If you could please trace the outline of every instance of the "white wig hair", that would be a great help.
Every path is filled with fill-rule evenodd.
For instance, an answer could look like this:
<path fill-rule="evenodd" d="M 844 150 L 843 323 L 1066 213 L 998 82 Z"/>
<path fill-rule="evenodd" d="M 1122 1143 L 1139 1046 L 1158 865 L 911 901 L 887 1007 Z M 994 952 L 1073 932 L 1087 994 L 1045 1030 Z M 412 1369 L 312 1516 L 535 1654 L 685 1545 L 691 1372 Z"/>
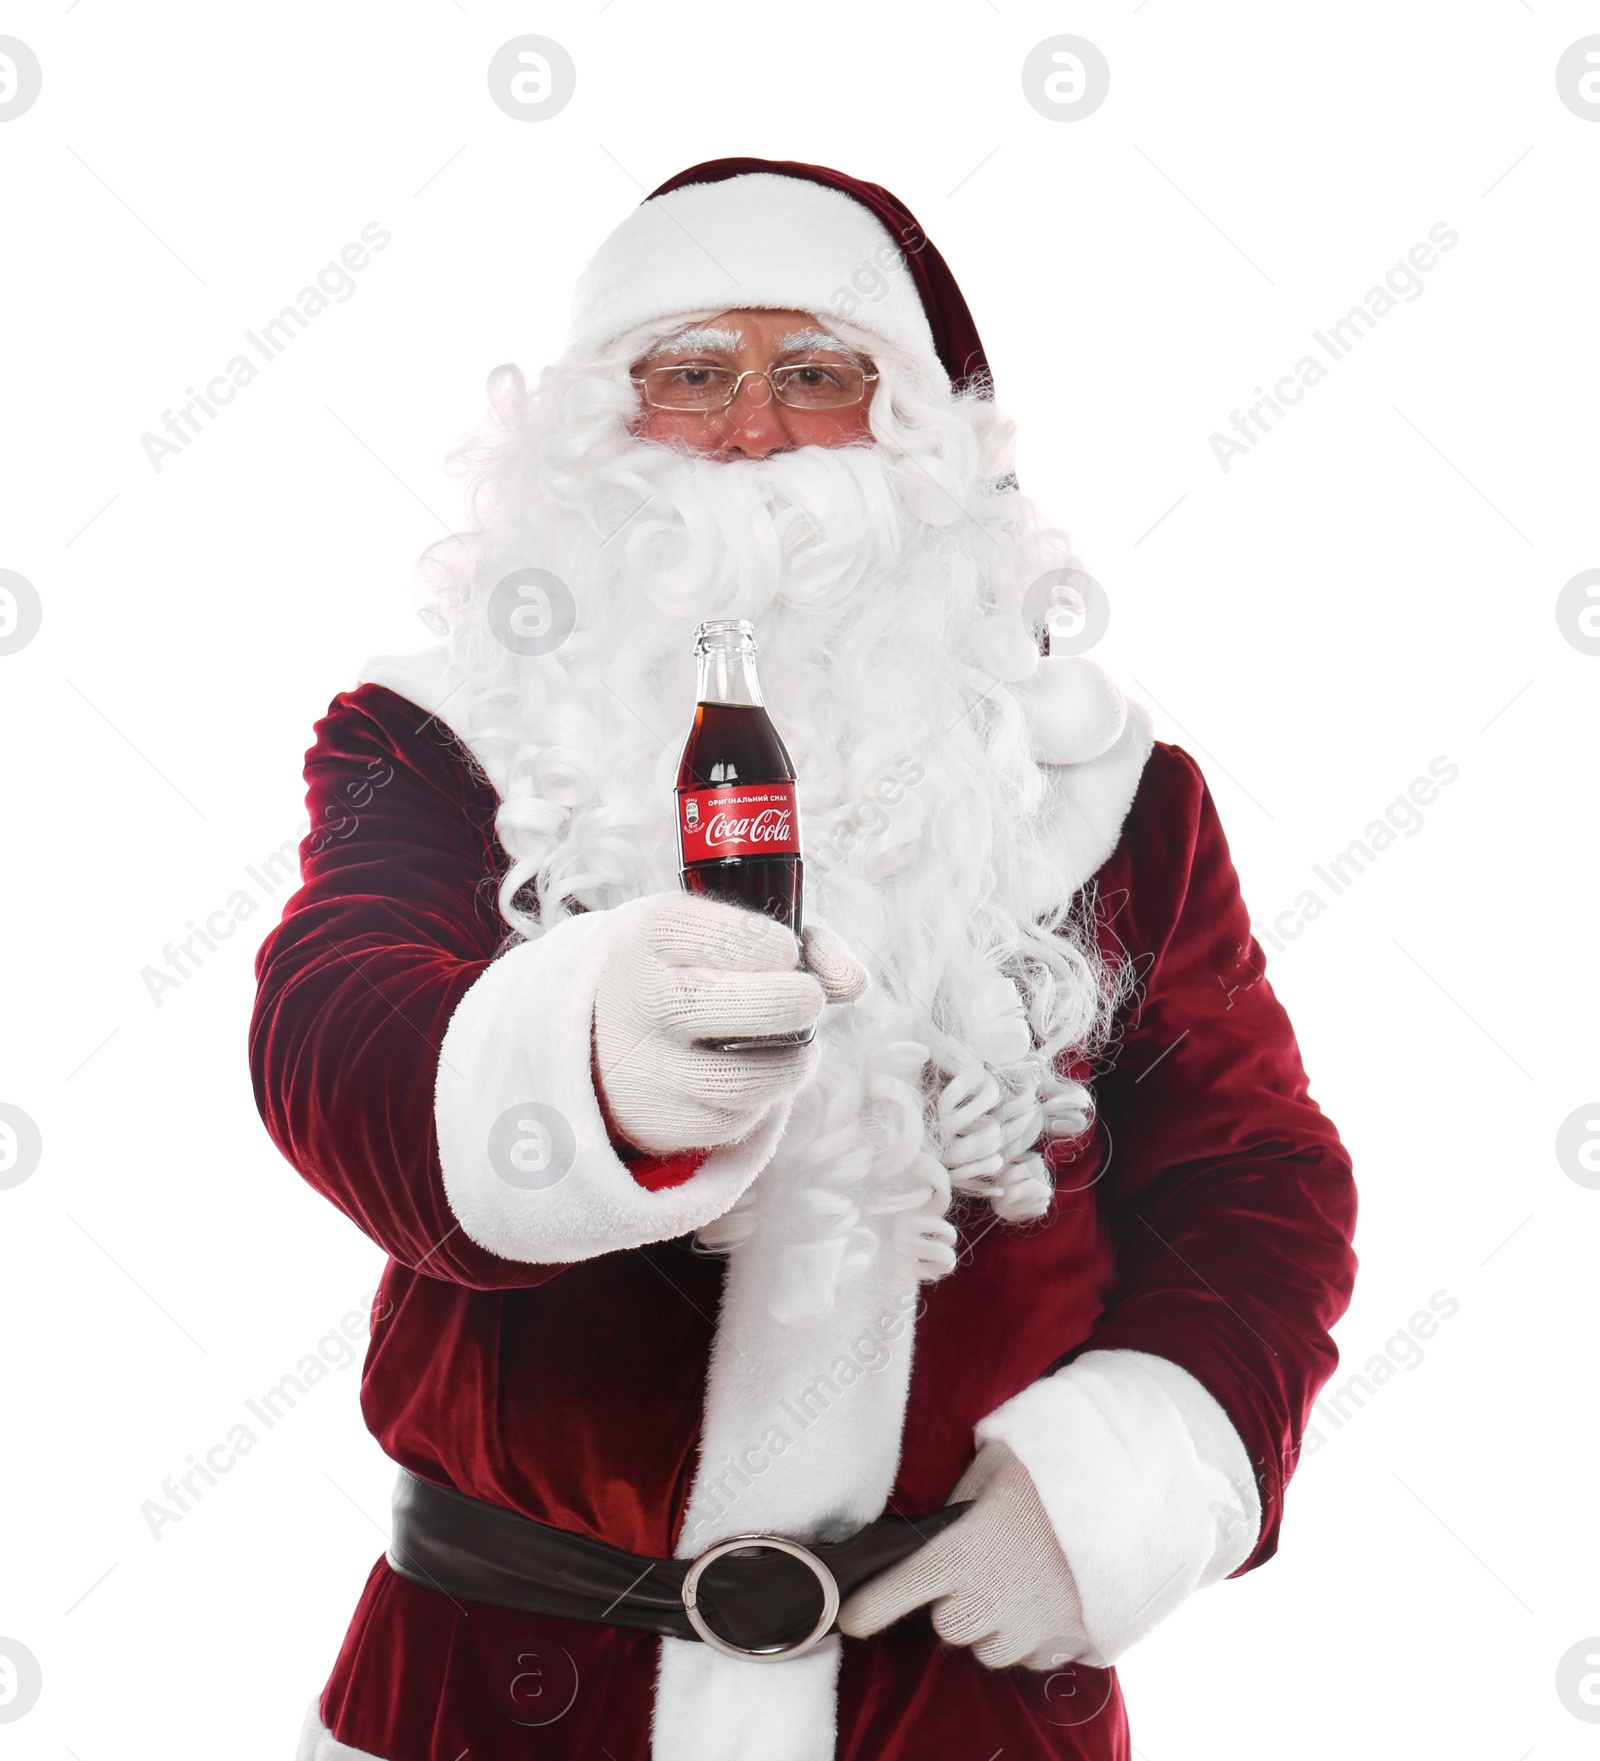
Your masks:
<path fill-rule="evenodd" d="M 774 1299 L 796 1316 L 827 1307 L 834 1281 L 885 1248 L 913 1255 L 924 1278 L 953 1269 L 952 1191 L 983 1198 L 1011 1221 L 1043 1213 L 1052 1185 L 1034 1146 L 1045 1136 L 1081 1137 L 1093 1103 L 1084 1081 L 1132 981 L 1126 963 L 1101 956 L 1092 894 L 1068 895 L 1048 837 L 1050 795 L 1013 685 L 1037 663 L 1019 608 L 1028 582 L 1071 558 L 1067 539 L 1041 522 L 1011 476 L 1011 425 L 985 396 L 937 388 L 873 333 L 831 318 L 828 329 L 878 367 L 869 444 L 799 450 L 724 464 L 632 434 L 639 401 L 629 371 L 656 341 L 718 315 L 706 310 L 625 335 L 596 357 L 551 366 L 531 392 L 513 365 L 490 374 L 491 431 L 458 451 L 473 526 L 424 556 L 425 617 L 466 679 L 451 713 L 501 797 L 495 828 L 510 858 L 499 908 L 516 937 L 538 937 L 569 915 L 678 885 L 672 789 L 694 702 L 693 627 L 704 618 L 744 617 L 756 622 L 766 702 L 796 764 L 805 849 L 806 914 L 827 920 L 873 969 L 873 989 L 823 1022 L 818 1079 L 803 1092 L 769 1173 L 805 1187 L 816 1237 L 796 1246 L 794 1287 Z M 575 605 L 573 632 L 548 654 L 516 655 L 497 638 L 486 610 L 497 582 L 531 566 L 557 576 Z M 749 1196 L 700 1237 L 725 1248 L 751 1228 Z"/>

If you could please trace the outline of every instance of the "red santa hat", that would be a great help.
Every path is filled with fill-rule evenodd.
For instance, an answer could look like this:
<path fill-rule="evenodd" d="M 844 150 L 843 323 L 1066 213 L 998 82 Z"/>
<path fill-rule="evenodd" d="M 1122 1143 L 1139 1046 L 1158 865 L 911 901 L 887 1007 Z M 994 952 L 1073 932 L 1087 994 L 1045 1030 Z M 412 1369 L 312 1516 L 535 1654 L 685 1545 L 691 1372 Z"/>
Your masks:
<path fill-rule="evenodd" d="M 767 307 L 800 310 L 848 321 L 872 332 L 933 386 L 988 392 L 989 368 L 973 319 L 953 275 L 910 211 L 884 188 L 824 167 L 797 162 L 725 157 L 692 167 L 661 184 L 604 242 L 579 281 L 574 308 L 573 352 L 595 352 L 634 328 L 694 311 Z"/>

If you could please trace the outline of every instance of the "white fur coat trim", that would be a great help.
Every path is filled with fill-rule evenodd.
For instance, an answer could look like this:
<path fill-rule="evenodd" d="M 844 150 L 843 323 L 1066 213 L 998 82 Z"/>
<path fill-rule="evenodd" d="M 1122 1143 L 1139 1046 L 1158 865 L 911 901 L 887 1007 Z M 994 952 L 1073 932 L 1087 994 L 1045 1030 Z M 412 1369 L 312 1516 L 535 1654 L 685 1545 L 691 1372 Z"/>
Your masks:
<path fill-rule="evenodd" d="M 295 1761 L 384 1761 L 384 1758 L 372 1756 L 369 1752 L 357 1750 L 336 1740 L 320 1719 L 320 1696 L 309 1707 L 303 1726 Z"/>
<path fill-rule="evenodd" d="M 807 1171 L 774 1163 L 754 1187 L 755 1229 L 730 1253 L 708 1378 L 700 1461 L 676 1554 L 690 1558 L 717 1541 L 741 1533 L 772 1532 L 806 1540 L 842 1539 L 882 1514 L 897 1470 L 911 1365 L 913 1325 L 919 1287 L 917 1263 L 884 1238 L 871 1265 L 837 1285 L 829 1313 L 778 1319 L 773 1310 L 795 1214 L 804 1206 Z M 695 1643 L 663 1640 L 657 1683 L 653 1761 L 831 1761 L 835 1742 L 837 1641 L 787 1662 L 754 1662 L 725 1656 Z"/>
<path fill-rule="evenodd" d="M 1246 1449 L 1220 1404 L 1190 1373 L 1160 1356 L 1124 1349 L 1087 1352 L 1061 1371 L 1030 1386 L 978 1424 L 977 1440 L 1005 1442 L 1029 1470 L 1073 1574 L 1093 1650 L 1080 1659 L 1100 1667 L 1113 1663 L 1193 1592 L 1235 1571 L 1253 1549 L 1262 1522 L 1259 1496 Z"/>
<path fill-rule="evenodd" d="M 444 1188 L 451 1209 L 472 1241 L 507 1260 L 567 1264 L 688 1234 L 727 1212 L 772 1157 L 790 1108 L 787 1102 L 770 1107 L 746 1138 L 713 1151 L 688 1182 L 655 1193 L 640 1186 L 610 1144 L 591 1076 L 591 1023 L 595 996 L 606 957 L 649 901 L 640 898 L 608 911 L 567 919 L 537 941 L 522 943 L 491 963 L 461 997 L 442 1042 L 436 1083 L 435 1115 Z"/>
<path fill-rule="evenodd" d="M 728 1657 L 699 1642 L 663 1639 L 653 1727 L 652 1756 L 657 1761 L 834 1761 L 837 1681 L 840 1660 L 839 1639 L 835 1636 L 800 1658 L 761 1664 Z"/>
<path fill-rule="evenodd" d="M 1115 848 L 1141 776 L 1154 744 L 1153 723 L 1144 706 L 1129 698 L 1122 732 L 1108 749 L 1091 760 L 1070 764 L 1042 764 L 1055 808 L 1049 834 L 1052 852 L 1063 871 L 1063 891 L 1070 895 L 1089 881 Z M 1059 904 L 1059 899 L 1041 903 L 1041 910 Z"/>

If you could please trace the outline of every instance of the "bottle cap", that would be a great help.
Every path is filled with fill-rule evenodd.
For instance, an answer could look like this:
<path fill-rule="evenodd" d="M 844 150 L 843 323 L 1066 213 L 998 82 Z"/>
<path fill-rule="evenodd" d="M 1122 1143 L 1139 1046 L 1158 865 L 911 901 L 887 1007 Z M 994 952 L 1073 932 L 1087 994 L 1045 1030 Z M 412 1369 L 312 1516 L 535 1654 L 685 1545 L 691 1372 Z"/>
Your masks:
<path fill-rule="evenodd" d="M 697 657 L 714 650 L 736 650 L 746 646 L 753 652 L 755 645 L 754 625 L 747 620 L 730 620 L 705 621 L 698 625 L 695 634 L 694 652 Z"/>

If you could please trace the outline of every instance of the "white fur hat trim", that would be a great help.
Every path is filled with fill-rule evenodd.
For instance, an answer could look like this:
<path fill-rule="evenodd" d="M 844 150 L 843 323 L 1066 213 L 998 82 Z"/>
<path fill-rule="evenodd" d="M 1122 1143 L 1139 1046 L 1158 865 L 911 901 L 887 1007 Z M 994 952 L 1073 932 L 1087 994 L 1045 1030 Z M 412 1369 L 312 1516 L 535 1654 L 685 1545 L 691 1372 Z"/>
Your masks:
<path fill-rule="evenodd" d="M 792 309 L 851 321 L 885 340 L 934 387 L 949 388 L 920 297 L 897 244 L 870 209 L 840 191 L 801 179 L 761 171 L 710 183 L 687 185 L 639 205 L 606 239 L 581 275 L 575 295 L 571 354 L 593 354 L 633 329 L 690 313 L 748 308 Z"/>

